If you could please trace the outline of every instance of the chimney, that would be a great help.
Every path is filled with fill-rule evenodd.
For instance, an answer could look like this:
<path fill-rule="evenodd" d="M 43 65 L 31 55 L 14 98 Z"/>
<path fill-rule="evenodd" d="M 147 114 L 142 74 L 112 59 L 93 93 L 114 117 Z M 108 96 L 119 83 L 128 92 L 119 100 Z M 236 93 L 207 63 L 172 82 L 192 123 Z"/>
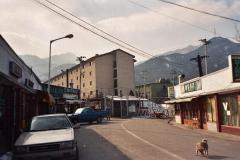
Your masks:
<path fill-rule="evenodd" d="M 180 74 L 179 76 L 178 74 L 178 83 L 180 84 L 185 77 L 185 75 L 184 74 Z"/>

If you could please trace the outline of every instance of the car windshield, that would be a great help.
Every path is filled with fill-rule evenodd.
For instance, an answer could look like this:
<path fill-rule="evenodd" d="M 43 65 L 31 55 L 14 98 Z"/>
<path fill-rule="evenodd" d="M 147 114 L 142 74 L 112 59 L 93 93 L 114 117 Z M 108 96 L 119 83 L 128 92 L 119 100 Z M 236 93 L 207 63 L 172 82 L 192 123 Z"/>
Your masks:
<path fill-rule="evenodd" d="M 83 112 L 84 108 L 78 108 L 75 112 L 75 114 L 81 114 Z"/>
<path fill-rule="evenodd" d="M 51 130 L 64 129 L 71 128 L 71 125 L 67 118 L 63 116 L 49 116 L 45 117 L 37 117 L 32 120 L 31 124 L 30 131 L 40 131 Z"/>

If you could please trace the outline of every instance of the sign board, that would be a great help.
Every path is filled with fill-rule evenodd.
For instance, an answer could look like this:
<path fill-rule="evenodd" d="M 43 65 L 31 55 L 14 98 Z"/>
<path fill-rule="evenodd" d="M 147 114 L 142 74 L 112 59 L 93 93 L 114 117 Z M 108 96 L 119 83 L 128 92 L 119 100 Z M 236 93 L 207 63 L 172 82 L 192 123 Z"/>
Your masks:
<path fill-rule="evenodd" d="M 168 98 L 174 98 L 175 97 L 174 88 L 173 86 L 169 87 L 168 88 Z"/>
<path fill-rule="evenodd" d="M 240 82 L 240 55 L 233 55 L 231 56 L 232 60 L 231 58 L 232 62 L 232 74 L 233 82 Z"/>
<path fill-rule="evenodd" d="M 228 103 L 229 102 L 224 102 L 222 103 L 225 111 L 227 111 Z"/>
<path fill-rule="evenodd" d="M 9 70 L 10 74 L 17 78 L 21 78 L 22 76 L 22 70 L 15 62 L 11 61 L 10 61 L 9 66 Z"/>
<path fill-rule="evenodd" d="M 74 94 L 63 94 L 63 98 L 68 99 L 78 99 L 78 95 Z"/>
<path fill-rule="evenodd" d="M 183 84 L 182 87 L 182 92 L 185 93 L 191 92 L 199 90 L 203 89 L 202 88 L 201 80 L 197 80 L 195 81 Z"/>
<path fill-rule="evenodd" d="M 227 110 L 227 116 L 230 116 L 231 114 L 230 110 Z"/>

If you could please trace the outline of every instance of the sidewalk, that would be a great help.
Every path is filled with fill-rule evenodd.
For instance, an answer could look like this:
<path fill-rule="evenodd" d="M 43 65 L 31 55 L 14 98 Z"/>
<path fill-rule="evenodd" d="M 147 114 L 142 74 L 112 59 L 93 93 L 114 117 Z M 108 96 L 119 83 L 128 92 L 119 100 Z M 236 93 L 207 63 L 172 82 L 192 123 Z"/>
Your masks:
<path fill-rule="evenodd" d="M 219 132 L 215 132 L 207 130 L 201 129 L 193 129 L 188 127 L 181 124 L 177 124 L 174 119 L 173 120 L 169 122 L 169 126 L 170 125 L 186 130 L 188 130 L 197 134 L 202 134 L 204 135 L 213 137 L 222 139 L 227 140 L 233 141 L 237 142 L 236 141 L 240 142 L 240 136 L 230 134 Z"/>

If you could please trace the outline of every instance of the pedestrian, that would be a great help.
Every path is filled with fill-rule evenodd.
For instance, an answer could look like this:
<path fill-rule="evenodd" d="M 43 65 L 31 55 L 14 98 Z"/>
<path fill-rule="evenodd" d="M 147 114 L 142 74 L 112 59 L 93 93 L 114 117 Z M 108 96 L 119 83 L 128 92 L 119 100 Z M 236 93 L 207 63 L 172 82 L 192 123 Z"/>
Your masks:
<path fill-rule="evenodd" d="M 106 108 L 107 116 L 107 120 L 110 120 L 111 114 L 111 107 L 107 106 Z"/>

